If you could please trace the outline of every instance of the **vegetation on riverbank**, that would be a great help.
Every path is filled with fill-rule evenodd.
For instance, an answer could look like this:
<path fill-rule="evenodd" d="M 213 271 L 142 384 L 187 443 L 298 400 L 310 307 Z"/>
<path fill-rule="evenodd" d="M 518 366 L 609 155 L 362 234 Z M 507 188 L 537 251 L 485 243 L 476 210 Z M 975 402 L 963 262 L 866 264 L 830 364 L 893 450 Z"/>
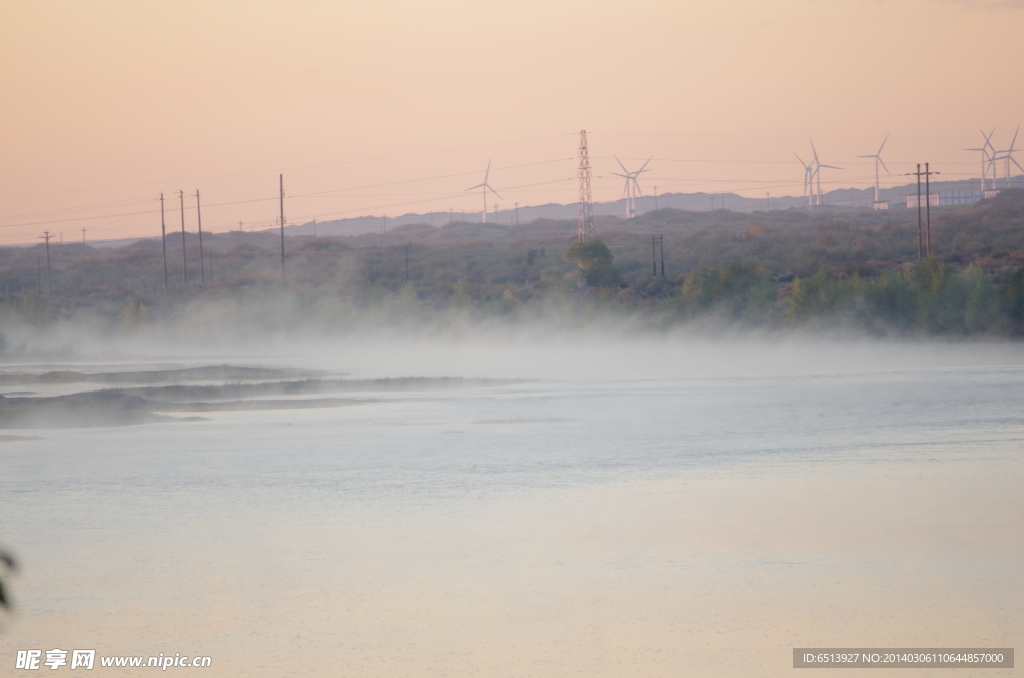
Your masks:
<path fill-rule="evenodd" d="M 933 256 L 918 262 L 916 212 L 854 212 L 692 213 L 661 209 L 631 221 L 606 219 L 594 243 L 574 244 L 575 223 L 541 220 L 520 227 L 458 223 L 448 227 L 410 226 L 392 231 L 383 247 L 377 234 L 344 238 L 294 238 L 288 242 L 284 287 L 274 243 L 260 234 L 207 235 L 203 274 L 190 244 L 185 256 L 196 267 L 182 286 L 180 266 L 164 294 L 162 256 L 158 241 L 143 241 L 107 251 L 80 245 L 56 246 L 49 295 L 34 247 L 0 249 L 0 327 L 60 325 L 87 318 L 94 326 L 112 332 L 173 325 L 186 320 L 220 326 L 349 327 L 366 321 L 438 325 L 457 319 L 562 320 L 596 314 L 628 315 L 649 327 L 709 321 L 777 328 L 811 325 L 850 328 L 871 333 L 1024 336 L 1024 191 L 1009 191 L 971 207 L 936 211 L 932 227 Z M 651 233 L 664 234 L 665 277 L 653 271 Z M 169 254 L 181 262 L 180 246 Z M 17 351 L 19 346 L 0 345 L 0 350 Z"/>

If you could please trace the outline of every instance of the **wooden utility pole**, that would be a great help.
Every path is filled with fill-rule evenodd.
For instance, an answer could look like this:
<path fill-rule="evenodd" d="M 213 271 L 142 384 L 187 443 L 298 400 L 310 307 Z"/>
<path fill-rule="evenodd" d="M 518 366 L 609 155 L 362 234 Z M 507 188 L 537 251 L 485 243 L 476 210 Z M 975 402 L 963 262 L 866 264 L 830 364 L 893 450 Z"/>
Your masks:
<path fill-rule="evenodd" d="M 205 287 L 205 271 L 203 245 L 201 223 L 200 194 L 198 189 L 196 190 L 197 208 L 197 221 L 199 240 L 201 276 L 201 286 Z"/>
<path fill-rule="evenodd" d="M 918 259 L 922 259 L 922 252 L 923 248 L 927 256 L 931 255 L 930 244 L 930 183 L 929 179 L 930 175 L 940 173 L 930 171 L 929 167 L 929 163 L 925 163 L 925 171 L 921 172 L 921 166 L 918 162 L 916 172 L 906 173 L 917 177 L 918 238 Z M 925 197 L 926 224 L 927 231 L 923 234 L 922 221 L 921 176 L 925 177 L 926 194 Z"/>
<path fill-rule="evenodd" d="M 665 270 L 664 247 L 664 235 L 659 236 L 659 241 L 661 261 L 661 276 L 665 278 Z"/>
<path fill-rule="evenodd" d="M 659 250 L 660 248 L 661 264 L 661 275 L 663 278 L 665 274 L 664 263 L 664 258 L 663 235 L 652 235 L 652 273 L 656 278 L 658 275 L 658 258 Z"/>
<path fill-rule="evenodd" d="M 918 260 L 920 261 L 922 257 L 922 235 L 921 192 L 921 176 L 920 165 L 918 162 L 917 167 L 917 171 L 914 173 L 917 179 L 917 203 L 918 225 Z"/>
<path fill-rule="evenodd" d="M 925 170 L 926 192 L 928 199 L 926 206 L 926 250 L 927 256 L 931 257 L 930 236 L 930 183 L 929 179 L 931 174 L 939 174 L 939 172 L 931 172 L 929 169 L 929 163 L 925 163 Z"/>
<path fill-rule="evenodd" d="M 285 253 L 284 230 L 285 223 L 283 201 L 284 196 L 283 181 L 283 174 L 279 174 L 279 194 L 280 212 L 279 216 L 280 224 L 281 263 L 282 281 L 282 285 L 285 285 Z"/>
<path fill-rule="evenodd" d="M 183 288 L 187 289 L 187 271 L 186 248 L 186 242 L 185 223 L 183 199 L 183 191 L 179 189 L 181 220 L 181 227 L 183 263 Z"/>
<path fill-rule="evenodd" d="M 164 293 L 168 294 L 168 278 L 167 255 L 166 227 L 165 222 L 164 199 L 164 194 L 160 193 L 161 217 L 162 242 L 163 254 L 163 267 L 165 282 L 165 286 Z"/>
<path fill-rule="evenodd" d="M 44 239 L 46 246 L 46 268 L 47 294 L 51 294 L 51 273 L 49 249 L 49 240 L 53 237 L 48 231 L 44 231 L 44 235 L 39 238 Z"/>
<path fill-rule="evenodd" d="M 86 244 L 86 229 L 84 228 L 82 228 L 83 242 L 82 240 L 83 244 Z"/>

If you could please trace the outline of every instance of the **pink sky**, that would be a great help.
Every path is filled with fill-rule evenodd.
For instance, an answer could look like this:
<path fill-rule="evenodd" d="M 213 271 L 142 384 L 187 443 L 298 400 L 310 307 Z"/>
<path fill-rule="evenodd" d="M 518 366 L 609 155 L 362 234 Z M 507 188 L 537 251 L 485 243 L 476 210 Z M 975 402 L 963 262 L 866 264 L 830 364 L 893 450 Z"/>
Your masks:
<path fill-rule="evenodd" d="M 260 228 L 274 224 L 278 172 L 285 174 L 289 223 L 382 213 L 479 210 L 479 197 L 463 190 L 480 182 L 489 157 L 494 159 L 490 182 L 502 195 L 501 206 L 574 202 L 577 132 L 589 130 L 597 201 L 617 199 L 621 189 L 612 154 L 633 165 L 653 155 L 644 191 L 732 191 L 753 197 L 801 193 L 802 172 L 792 153 L 807 154 L 813 137 L 824 162 L 845 168 L 825 177 L 832 187 L 872 185 L 872 165 L 853 156 L 873 153 L 886 133 L 891 134 L 884 156 L 894 175 L 928 160 L 948 178 L 977 177 L 978 154 L 961 150 L 981 143 L 979 128 L 996 129 L 995 145 L 1002 150 L 1024 117 L 1024 89 L 1019 86 L 1024 13 L 1019 2 L 962 2 L 931 0 L 757 0 L 600 2 L 374 2 L 176 2 L 10 0 L 0 14 L 0 76 L 3 84 L 0 243 L 31 242 L 46 229 L 70 239 L 138 236 L 159 233 L 157 194 L 202 191 L 205 229 L 226 230 L 242 222 Z M 904 183 L 904 177 L 885 177 L 884 186 Z"/>

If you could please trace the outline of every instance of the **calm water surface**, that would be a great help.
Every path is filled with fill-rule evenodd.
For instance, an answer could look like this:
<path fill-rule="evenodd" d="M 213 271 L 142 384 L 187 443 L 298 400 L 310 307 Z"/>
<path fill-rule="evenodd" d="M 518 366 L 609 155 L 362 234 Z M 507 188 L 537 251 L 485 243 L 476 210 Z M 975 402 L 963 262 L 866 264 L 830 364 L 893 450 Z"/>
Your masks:
<path fill-rule="evenodd" d="M 741 364 L 689 362 L 675 367 L 530 369 L 498 355 L 490 369 L 475 363 L 472 376 L 520 376 L 524 380 L 474 388 L 366 393 L 364 402 L 339 408 L 210 414 L 208 420 L 116 428 L 8 432 L 41 438 L 3 444 L 2 457 L 3 541 L 21 556 L 24 571 L 13 583 L 19 611 L 5 623 L 0 651 L 12 667 L 16 648 L 96 648 L 99 655 L 212 655 L 217 676 L 401 675 L 566 676 L 788 675 L 793 646 L 1019 646 L 1024 625 L 1022 465 L 1024 369 L 1005 354 L 964 362 L 964 348 L 937 349 L 929 364 L 903 368 L 870 357 L 855 365 L 833 357 L 807 369 L 745 369 Z M 340 357 L 330 365 L 360 375 L 416 373 L 398 359 L 391 366 Z M 419 373 L 467 374 L 450 352 Z M 289 362 L 310 367 L 318 359 L 307 357 Z M 581 364 L 601 358 L 597 348 Z"/>

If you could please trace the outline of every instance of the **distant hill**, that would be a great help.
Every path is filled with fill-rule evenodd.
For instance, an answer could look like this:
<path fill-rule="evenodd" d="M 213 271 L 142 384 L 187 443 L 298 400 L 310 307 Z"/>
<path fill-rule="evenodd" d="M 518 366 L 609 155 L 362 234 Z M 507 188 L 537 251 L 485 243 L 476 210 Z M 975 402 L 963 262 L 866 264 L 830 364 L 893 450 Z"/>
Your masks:
<path fill-rule="evenodd" d="M 314 223 L 310 222 L 286 226 L 286 235 L 346 236 L 351 236 L 381 232 L 382 228 L 389 232 L 398 227 L 414 224 L 441 226 L 454 222 L 480 222 L 480 212 L 460 212 L 454 213 L 444 212 L 410 213 L 396 217 L 388 216 L 385 223 L 381 216 L 365 216 Z M 723 209 L 738 212 L 754 212 L 768 208 L 768 198 L 749 198 L 733 193 L 700 193 L 668 193 L 657 196 L 644 196 L 637 202 L 637 216 L 659 209 L 669 208 L 695 212 Z M 499 210 L 488 214 L 488 223 L 507 225 L 525 224 L 538 219 L 564 220 L 577 218 L 579 203 L 561 204 L 550 204 Z M 826 192 L 823 197 L 826 205 L 839 208 L 871 208 L 873 201 L 873 189 L 842 188 Z M 890 202 L 895 209 L 903 206 L 906 196 L 916 193 L 917 187 L 915 183 L 880 190 L 880 198 Z M 978 190 L 978 179 L 934 182 L 930 186 L 933 192 L 964 191 Z M 807 198 L 803 196 L 771 196 L 771 210 L 799 209 L 807 206 Z M 594 203 L 594 215 L 625 216 L 625 199 L 608 202 Z"/>

